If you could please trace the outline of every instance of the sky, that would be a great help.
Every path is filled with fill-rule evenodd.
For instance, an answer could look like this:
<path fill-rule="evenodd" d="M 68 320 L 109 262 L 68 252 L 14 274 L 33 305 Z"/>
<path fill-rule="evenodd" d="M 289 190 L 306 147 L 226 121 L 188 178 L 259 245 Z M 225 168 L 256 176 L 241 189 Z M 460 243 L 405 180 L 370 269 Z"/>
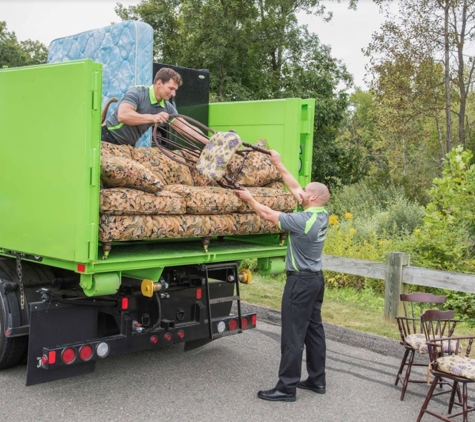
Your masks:
<path fill-rule="evenodd" d="M 7 22 L 7 30 L 15 33 L 19 41 L 30 39 L 39 41 L 47 46 L 55 39 L 106 26 L 114 22 L 120 22 L 120 18 L 115 14 L 114 10 L 117 0 L 0 0 L 0 20 Z M 343 0 L 343 4 L 325 0 L 326 7 L 333 12 L 333 20 L 327 24 L 318 18 L 306 15 L 300 15 L 302 24 L 307 24 L 310 31 L 319 35 L 321 43 L 330 45 L 332 49 L 332 55 L 346 64 L 348 71 L 353 74 L 357 86 L 366 88 L 364 81 L 366 59 L 360 49 L 367 47 L 371 39 L 372 33 L 378 30 L 383 20 L 378 8 L 371 0 L 359 0 L 357 11 L 348 10 L 347 1 Z M 124 0 L 119 2 L 126 6 L 139 4 L 141 0 Z"/>

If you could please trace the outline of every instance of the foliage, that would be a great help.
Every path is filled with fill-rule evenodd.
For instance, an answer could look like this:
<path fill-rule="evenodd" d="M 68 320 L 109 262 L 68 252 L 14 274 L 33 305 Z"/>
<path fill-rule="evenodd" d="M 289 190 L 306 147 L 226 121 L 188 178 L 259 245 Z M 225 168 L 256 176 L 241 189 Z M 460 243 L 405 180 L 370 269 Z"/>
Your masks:
<path fill-rule="evenodd" d="M 473 154 L 459 146 L 447 155 L 442 177 L 434 180 L 434 185 L 429 192 L 431 201 L 426 208 L 423 225 L 419 230 L 415 231 L 411 254 L 413 262 L 428 268 L 471 273 L 475 273 L 475 261 L 474 257 L 475 245 L 475 215 L 473 211 L 475 207 L 475 165 L 471 164 Z"/>
<path fill-rule="evenodd" d="M 344 180 L 338 180 L 339 184 L 343 185 L 356 183 L 372 173 L 375 173 L 375 169 L 385 167 L 378 162 L 382 159 L 385 164 L 386 162 L 385 157 L 381 155 L 377 157 L 374 153 L 374 146 L 380 138 L 378 131 L 377 117 L 375 111 L 376 110 L 373 97 L 370 93 L 357 88 L 355 92 L 350 95 L 350 105 L 342 121 L 338 135 L 335 141 L 345 152 L 334 165 L 341 168 L 340 173 L 345 175 Z"/>
<path fill-rule="evenodd" d="M 466 322 L 470 327 L 475 327 L 475 295 L 451 291 L 453 292 L 448 292 L 447 297 L 446 308 L 454 311 L 458 318 L 459 318 Z"/>
<path fill-rule="evenodd" d="M 45 45 L 37 41 L 28 40 L 19 42 L 14 32 L 8 32 L 6 22 L 0 20 L 0 69 L 4 67 L 14 67 L 46 63 L 47 59 L 47 49 Z"/>
<path fill-rule="evenodd" d="M 421 135 L 429 122 L 434 126 L 430 129 L 436 136 L 420 136 L 426 142 L 433 142 L 432 148 L 426 147 L 429 154 L 438 154 L 439 162 L 452 147 L 453 141 L 469 147 L 467 137 L 474 120 L 473 114 L 468 113 L 475 68 L 475 62 L 469 46 L 474 39 L 474 25 L 475 1 L 419 0 L 398 0 L 399 14 L 393 14 L 386 0 L 375 0 L 387 13 L 387 19 L 380 31 L 374 34 L 371 43 L 365 51 L 371 62 L 370 69 L 375 77 L 373 89 L 386 106 L 382 109 L 395 116 L 397 120 L 389 119 L 387 122 L 390 127 L 400 127 L 401 134 L 395 141 L 410 141 L 406 135 L 420 131 Z M 457 120 L 455 126 L 452 121 L 456 114 Z"/>

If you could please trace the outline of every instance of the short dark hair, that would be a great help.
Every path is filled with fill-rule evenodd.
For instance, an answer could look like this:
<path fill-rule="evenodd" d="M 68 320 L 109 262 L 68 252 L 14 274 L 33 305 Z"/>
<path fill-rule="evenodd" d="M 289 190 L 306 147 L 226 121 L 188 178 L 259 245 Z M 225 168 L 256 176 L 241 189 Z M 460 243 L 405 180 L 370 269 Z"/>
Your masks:
<path fill-rule="evenodd" d="M 161 83 L 166 83 L 171 79 L 176 82 L 178 86 L 181 86 L 183 83 L 181 75 L 173 69 L 164 67 L 159 70 L 155 75 L 153 83 L 155 84 L 159 79 L 163 82 Z"/>

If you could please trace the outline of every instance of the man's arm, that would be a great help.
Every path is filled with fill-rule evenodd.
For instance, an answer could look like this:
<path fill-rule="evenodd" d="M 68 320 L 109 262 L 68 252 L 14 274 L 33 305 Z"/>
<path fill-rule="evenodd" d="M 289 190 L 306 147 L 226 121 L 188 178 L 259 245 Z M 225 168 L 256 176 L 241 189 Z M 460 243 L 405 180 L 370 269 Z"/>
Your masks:
<path fill-rule="evenodd" d="M 270 221 L 276 225 L 278 225 L 279 221 L 279 215 L 282 213 L 274 210 L 256 201 L 248 190 L 243 188 L 242 190 L 235 190 L 236 195 L 241 199 L 248 203 L 254 210 L 258 215 L 266 220 Z"/>
<path fill-rule="evenodd" d="M 206 145 L 208 142 L 208 138 L 196 127 L 191 125 L 182 118 L 175 118 L 170 124 L 171 127 L 179 133 L 185 136 L 190 139 L 201 143 Z"/>
<path fill-rule="evenodd" d="M 286 168 L 282 162 L 280 154 L 273 150 L 271 150 L 270 160 L 273 165 L 277 168 L 281 175 L 284 183 L 300 204 L 302 199 L 300 195 L 304 192 L 298 181 L 294 177 Z"/>
<path fill-rule="evenodd" d="M 131 126 L 137 126 L 143 124 L 160 124 L 168 122 L 169 116 L 167 112 L 163 112 L 156 114 L 141 114 L 136 111 L 133 105 L 128 103 L 122 102 L 118 108 L 118 112 L 117 116 L 119 122 Z"/>

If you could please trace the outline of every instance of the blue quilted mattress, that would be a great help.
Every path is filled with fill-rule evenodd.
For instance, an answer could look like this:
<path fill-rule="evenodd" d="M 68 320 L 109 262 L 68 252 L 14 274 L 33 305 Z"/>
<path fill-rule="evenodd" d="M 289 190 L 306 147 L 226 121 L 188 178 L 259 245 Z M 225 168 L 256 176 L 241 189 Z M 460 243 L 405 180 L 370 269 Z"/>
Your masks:
<path fill-rule="evenodd" d="M 153 69 L 153 30 L 151 26 L 143 22 L 135 21 L 126 21 L 113 25 L 84 32 L 74 35 L 53 40 L 49 46 L 48 59 L 49 63 L 61 62 L 88 58 L 103 64 L 103 74 L 102 107 L 112 97 L 122 98 L 127 89 L 136 85 L 151 85 Z M 150 145 L 150 133 L 146 133 L 137 143 L 137 146 Z M 109 108 L 109 113 L 116 107 L 116 103 Z"/>

